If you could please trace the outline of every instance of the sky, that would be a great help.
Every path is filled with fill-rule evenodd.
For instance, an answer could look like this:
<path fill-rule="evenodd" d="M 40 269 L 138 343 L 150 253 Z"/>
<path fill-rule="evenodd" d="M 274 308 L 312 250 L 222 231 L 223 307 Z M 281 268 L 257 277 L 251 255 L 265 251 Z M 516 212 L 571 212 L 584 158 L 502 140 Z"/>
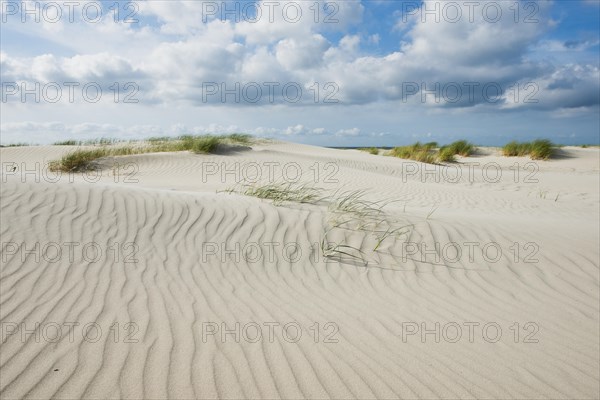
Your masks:
<path fill-rule="evenodd" d="M 388 1 L 384 0 L 226 1 L 0 1 L 0 72 L 1 86 L 0 144 L 20 142 L 46 144 L 68 139 L 83 140 L 104 137 L 130 139 L 187 134 L 220 134 L 238 132 L 301 143 L 329 146 L 396 146 L 421 141 L 444 144 L 463 138 L 480 145 L 502 145 L 510 141 L 548 138 L 559 144 L 599 144 L 600 136 L 600 0 L 520 1 Z"/>

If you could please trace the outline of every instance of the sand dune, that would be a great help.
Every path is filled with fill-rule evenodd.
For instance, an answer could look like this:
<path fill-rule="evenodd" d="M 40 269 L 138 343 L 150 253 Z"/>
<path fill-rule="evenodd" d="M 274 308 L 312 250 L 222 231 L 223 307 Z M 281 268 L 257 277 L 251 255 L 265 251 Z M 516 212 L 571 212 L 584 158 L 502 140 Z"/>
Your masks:
<path fill-rule="evenodd" d="M 596 149 L 563 148 L 561 158 L 533 163 L 527 158 L 505 158 L 488 148 L 448 169 L 350 150 L 337 150 L 285 143 L 266 143 L 219 155 L 168 153 L 130 156 L 104 161 L 100 176 L 56 176 L 43 166 L 73 148 L 61 146 L 2 148 L 0 320 L 3 326 L 0 359 L 0 394 L 2 398 L 139 398 L 599 398 L 599 282 L 600 152 Z M 410 227 L 406 236 L 386 239 L 375 252 L 373 235 L 364 230 L 331 229 L 331 208 L 324 204 L 277 203 L 225 191 L 249 179 L 259 182 L 299 180 L 318 187 L 328 194 L 365 188 L 367 199 L 395 199 L 385 209 L 385 218 Z M 319 247 L 326 231 L 332 239 L 363 250 L 367 265 L 353 258 L 327 259 Z M 441 256 L 432 253 L 437 243 Z"/>

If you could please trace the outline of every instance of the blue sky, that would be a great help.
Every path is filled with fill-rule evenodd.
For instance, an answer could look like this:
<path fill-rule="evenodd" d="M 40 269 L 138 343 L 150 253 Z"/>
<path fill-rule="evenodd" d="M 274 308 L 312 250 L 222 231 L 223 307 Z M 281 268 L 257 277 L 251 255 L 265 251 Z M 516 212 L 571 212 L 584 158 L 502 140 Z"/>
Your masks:
<path fill-rule="evenodd" d="M 2 1 L 0 75 L 2 82 L 1 142 L 47 143 L 68 138 L 83 139 L 101 137 L 140 138 L 159 135 L 240 132 L 298 142 L 332 146 L 394 145 L 433 140 L 443 143 L 465 138 L 482 145 L 500 145 L 512 140 L 527 140 L 542 137 L 566 144 L 599 143 L 600 124 L 600 7 L 598 1 L 356 1 L 121 1 L 116 14 L 115 1 L 79 1 L 72 9 L 73 21 L 65 1 Z M 137 22 L 124 19 L 130 14 Z"/>

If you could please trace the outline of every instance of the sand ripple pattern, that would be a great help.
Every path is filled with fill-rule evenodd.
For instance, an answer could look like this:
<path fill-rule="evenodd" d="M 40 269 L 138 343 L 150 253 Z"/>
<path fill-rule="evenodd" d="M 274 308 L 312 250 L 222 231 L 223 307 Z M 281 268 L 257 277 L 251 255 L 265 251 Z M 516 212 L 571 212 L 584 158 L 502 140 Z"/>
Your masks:
<path fill-rule="evenodd" d="M 0 321 L 3 327 L 0 357 L 0 396 L 4 398 L 129 398 L 134 399 L 187 398 L 597 398 L 599 389 L 599 257 L 597 224 L 559 228 L 558 218 L 586 219 L 576 210 L 536 199 L 520 203 L 498 186 L 472 185 L 461 191 L 457 185 L 436 186 L 419 182 L 401 183 L 387 159 L 378 166 L 365 155 L 353 164 L 341 155 L 340 184 L 360 188 L 368 182 L 382 184 L 380 195 L 412 198 L 412 207 L 392 206 L 390 214 L 415 225 L 407 240 L 432 246 L 437 243 L 496 242 L 503 250 L 496 262 L 434 261 L 420 250 L 403 259 L 401 240 L 386 242 L 367 267 L 323 259 L 318 246 L 328 222 L 325 207 L 275 206 L 268 202 L 236 195 L 162 190 L 155 184 L 126 187 L 108 184 L 62 184 L 7 182 L 2 184 L 1 205 L 3 255 L 0 273 Z M 182 175 L 197 173 L 191 155 L 179 159 L 164 155 L 141 156 L 141 171 L 176 169 Z M 461 339 L 452 343 L 443 334 L 454 336 L 453 330 L 402 337 L 408 324 L 430 328 L 456 323 L 463 327 Z M 266 158 L 286 157 L 308 165 L 321 157 L 329 160 L 331 150 L 309 156 L 291 145 L 288 154 L 276 146 Z M 54 243 L 64 251 L 56 261 L 51 247 L 43 257 L 5 250 L 4 243 L 25 244 L 27 249 Z M 524 263 L 524 249 L 516 260 L 509 248 L 515 243 L 537 242 L 537 263 Z M 494 344 L 483 338 L 481 326 L 491 322 L 502 328 L 501 337 Z M 346 240 L 368 253 L 370 244 L 361 232 L 347 234 Z M 82 258 L 82 245 L 93 242 L 103 253 L 98 259 Z M 534 343 L 524 342 L 526 323 L 535 323 Z M 429 219 L 425 216 L 430 201 L 446 204 Z M 221 327 L 234 329 L 238 322 L 242 328 L 238 338 L 231 332 L 222 337 Z M 463 323 L 478 323 L 472 342 Z M 78 243 L 71 261 L 65 243 Z M 221 330 L 216 335 L 206 335 L 208 324 Z M 294 325 L 285 336 L 280 326 L 290 323 Z M 278 324 L 270 341 L 268 324 Z M 263 337 L 255 341 L 256 326 L 260 326 Z M 95 324 L 84 338 L 83 326 Z M 519 339 L 510 328 L 519 323 Z M 500 208 L 497 214 L 486 212 L 491 206 Z M 479 211 L 468 212 L 470 201 Z"/>

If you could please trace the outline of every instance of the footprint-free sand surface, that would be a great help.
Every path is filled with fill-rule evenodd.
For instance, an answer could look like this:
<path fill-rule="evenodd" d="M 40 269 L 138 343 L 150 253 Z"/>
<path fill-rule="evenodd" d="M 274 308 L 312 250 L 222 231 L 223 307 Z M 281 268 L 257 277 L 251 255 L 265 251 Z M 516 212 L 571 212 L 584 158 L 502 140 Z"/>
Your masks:
<path fill-rule="evenodd" d="M 2 337 L 0 353 L 0 398 L 100 399 L 285 398 L 386 398 L 563 398 L 596 399 L 600 396 L 599 291 L 600 149 L 563 147 L 558 158 L 546 161 L 501 157 L 496 149 L 485 148 L 449 167 L 429 165 L 352 150 L 329 149 L 286 143 L 265 142 L 209 155 L 174 153 L 135 155 L 102 161 L 100 172 L 58 176 L 46 170 L 47 163 L 74 149 L 66 146 L 2 147 L 0 314 Z M 341 226 L 326 201 L 318 204 L 281 203 L 226 191 L 244 182 L 301 182 L 322 189 L 323 196 L 337 196 L 364 189 L 364 199 L 387 202 L 384 218 L 406 228 L 401 235 L 389 235 L 376 247 L 378 228 L 353 220 Z M 347 247 L 347 255 L 338 252 L 325 258 L 321 246 L 324 237 Z"/>

